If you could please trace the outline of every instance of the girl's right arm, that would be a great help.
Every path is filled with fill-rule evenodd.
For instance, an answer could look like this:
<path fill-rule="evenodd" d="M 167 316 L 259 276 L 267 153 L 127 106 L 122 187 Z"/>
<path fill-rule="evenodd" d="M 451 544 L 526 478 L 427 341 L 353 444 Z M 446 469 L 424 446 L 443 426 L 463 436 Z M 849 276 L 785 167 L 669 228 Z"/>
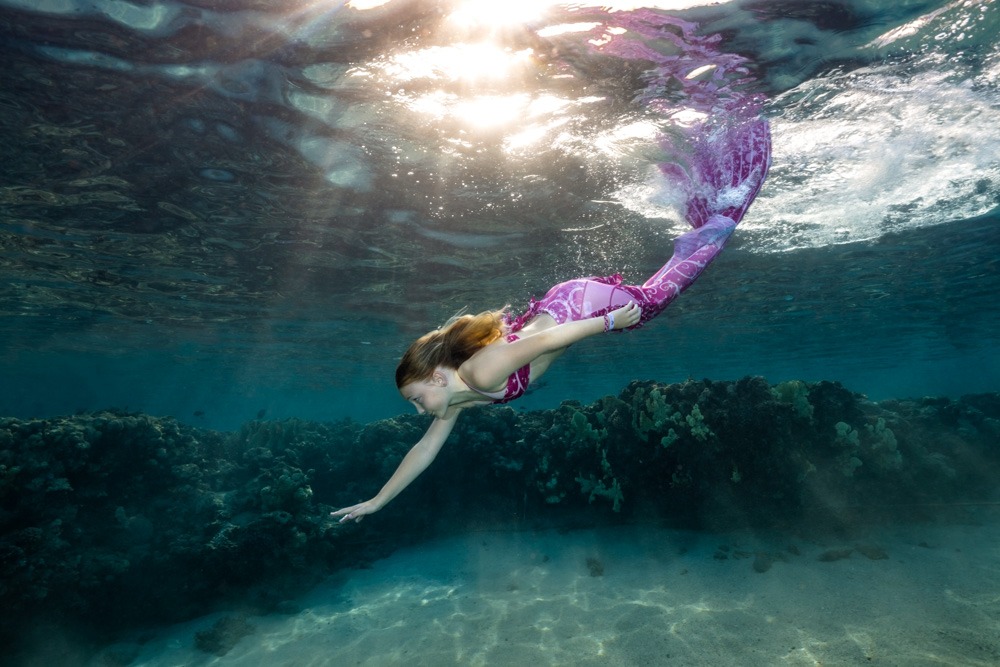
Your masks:
<path fill-rule="evenodd" d="M 423 436 L 410 450 L 403 459 L 394 473 L 374 498 L 364 502 L 332 512 L 330 516 L 341 517 L 340 523 L 352 520 L 358 522 L 366 515 L 374 513 L 384 507 L 425 470 L 435 458 L 454 427 L 459 410 L 445 419 L 436 418 Z"/>

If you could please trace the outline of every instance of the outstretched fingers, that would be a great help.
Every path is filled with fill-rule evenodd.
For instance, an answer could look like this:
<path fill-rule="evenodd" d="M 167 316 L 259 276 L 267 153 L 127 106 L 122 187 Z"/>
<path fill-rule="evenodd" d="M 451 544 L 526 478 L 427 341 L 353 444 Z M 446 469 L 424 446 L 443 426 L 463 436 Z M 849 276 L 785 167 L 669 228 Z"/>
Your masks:
<path fill-rule="evenodd" d="M 369 512 L 365 510 L 365 503 L 361 503 L 353 506 L 330 512 L 330 517 L 335 518 L 340 517 L 339 523 L 343 523 L 351 521 L 360 522 L 363 518 Z"/>

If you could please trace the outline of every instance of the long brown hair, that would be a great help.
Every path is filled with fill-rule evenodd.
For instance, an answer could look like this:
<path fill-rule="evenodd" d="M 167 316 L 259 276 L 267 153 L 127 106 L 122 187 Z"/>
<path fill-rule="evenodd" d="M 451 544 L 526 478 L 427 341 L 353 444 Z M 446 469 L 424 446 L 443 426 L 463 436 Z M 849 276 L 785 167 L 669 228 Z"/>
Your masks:
<path fill-rule="evenodd" d="M 415 341 L 404 354 L 396 370 L 396 383 L 399 388 L 416 381 L 422 381 L 431 376 L 436 368 L 441 367 L 452 369 L 457 369 L 478 350 L 500 338 L 505 333 L 504 310 L 487 311 L 474 315 L 466 314 L 453 317 L 442 327 L 426 334 Z"/>

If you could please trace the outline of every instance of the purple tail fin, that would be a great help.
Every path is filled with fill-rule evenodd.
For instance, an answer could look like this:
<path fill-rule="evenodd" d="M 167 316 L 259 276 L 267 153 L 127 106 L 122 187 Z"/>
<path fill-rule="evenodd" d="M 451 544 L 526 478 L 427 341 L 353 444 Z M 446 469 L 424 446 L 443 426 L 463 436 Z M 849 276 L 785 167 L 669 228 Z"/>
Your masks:
<path fill-rule="evenodd" d="M 688 171 L 675 163 L 660 164 L 661 173 L 684 192 L 686 201 L 685 217 L 694 228 L 699 228 L 714 215 L 721 215 L 739 223 L 762 186 L 771 164 L 771 140 L 768 122 L 761 118 L 755 118 L 736 126 L 713 130 L 702 129 L 694 133 L 693 140 L 694 153 Z"/>
<path fill-rule="evenodd" d="M 680 135 L 664 135 L 661 144 L 669 154 L 684 153 L 687 158 L 660 164 L 660 171 L 673 186 L 681 189 L 686 202 L 685 217 L 696 230 L 718 214 L 739 223 L 762 186 L 770 165 L 771 145 L 769 125 L 760 115 L 762 100 L 759 95 L 745 92 L 752 81 L 749 61 L 740 55 L 724 52 L 719 48 L 721 36 L 701 33 L 698 24 L 646 9 L 609 14 L 595 31 L 592 49 L 624 59 L 649 62 L 653 66 L 645 73 L 646 85 L 636 99 L 646 107 L 663 115 Z M 703 118 L 690 125 L 676 123 L 675 119 L 691 111 Z"/>

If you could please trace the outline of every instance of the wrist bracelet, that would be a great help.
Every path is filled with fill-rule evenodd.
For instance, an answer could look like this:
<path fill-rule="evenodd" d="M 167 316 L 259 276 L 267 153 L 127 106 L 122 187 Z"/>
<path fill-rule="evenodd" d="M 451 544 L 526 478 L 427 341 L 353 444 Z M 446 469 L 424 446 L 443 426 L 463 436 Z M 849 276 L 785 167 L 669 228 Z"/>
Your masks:
<path fill-rule="evenodd" d="M 614 318 L 613 314 L 609 313 L 604 315 L 604 332 L 608 332 L 614 329 Z"/>

